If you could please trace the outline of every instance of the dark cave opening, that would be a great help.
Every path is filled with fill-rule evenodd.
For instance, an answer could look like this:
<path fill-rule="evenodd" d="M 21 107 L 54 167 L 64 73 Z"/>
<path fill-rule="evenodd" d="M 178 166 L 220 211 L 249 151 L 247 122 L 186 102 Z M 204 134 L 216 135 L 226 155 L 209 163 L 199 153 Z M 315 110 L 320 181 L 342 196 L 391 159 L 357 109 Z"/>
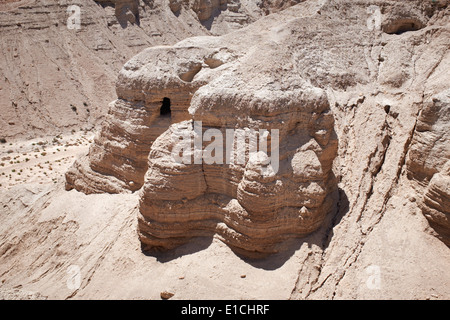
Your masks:
<path fill-rule="evenodd" d="M 169 98 L 165 97 L 164 97 L 162 101 L 162 105 L 160 109 L 160 115 L 163 116 L 170 116 L 171 112 L 171 103 Z"/>
<path fill-rule="evenodd" d="M 394 33 L 398 35 L 399 35 L 406 32 L 411 31 L 415 31 L 421 29 L 414 23 L 405 23 L 407 24 L 400 25 Z"/>
<path fill-rule="evenodd" d="M 390 23 L 385 26 L 384 25 L 383 31 L 389 34 L 393 34 L 400 35 L 406 32 L 412 31 L 416 31 L 422 29 L 424 26 L 421 22 L 415 19 L 411 19 L 407 18 L 409 19 L 399 19 Z"/>

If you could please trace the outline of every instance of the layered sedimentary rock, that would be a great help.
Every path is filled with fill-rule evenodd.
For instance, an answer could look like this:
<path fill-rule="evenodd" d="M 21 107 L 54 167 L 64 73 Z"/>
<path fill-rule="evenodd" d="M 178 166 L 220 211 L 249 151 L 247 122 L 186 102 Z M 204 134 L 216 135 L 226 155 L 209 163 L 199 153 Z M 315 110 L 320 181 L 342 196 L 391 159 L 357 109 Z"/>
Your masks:
<path fill-rule="evenodd" d="M 226 8 L 227 0 L 194 0 L 189 2 L 192 8 L 196 13 L 200 21 L 205 21 L 209 19 L 210 19 L 214 12 Z"/>
<path fill-rule="evenodd" d="M 70 189 L 74 187 L 87 193 L 107 192 L 115 193 L 139 190 L 143 184 L 145 173 L 148 167 L 148 156 L 151 144 L 160 135 L 173 123 L 189 119 L 188 110 L 193 93 L 204 81 L 193 81 L 194 76 L 203 68 L 212 69 L 222 64 L 224 60 L 229 59 L 229 54 L 220 50 L 212 50 L 205 48 L 196 48 L 182 46 L 173 48 L 159 47 L 145 50 L 127 63 L 120 73 L 116 90 L 118 99 L 111 104 L 105 124 L 97 135 L 88 155 L 84 158 L 77 161 L 72 168 L 66 175 L 67 180 L 66 188 Z M 155 64 L 154 61 L 163 61 Z"/>
<path fill-rule="evenodd" d="M 333 207 L 333 196 L 336 185 L 331 169 L 337 150 L 337 138 L 334 132 L 334 122 L 326 92 L 313 86 L 279 61 L 280 47 L 266 42 L 260 43 L 259 30 L 254 28 L 255 38 L 250 42 L 256 49 L 247 53 L 237 39 L 199 38 L 186 40 L 172 47 L 158 47 L 145 50 L 126 64 L 119 75 L 116 88 L 119 99 L 112 104 L 107 121 L 93 143 L 87 158 L 78 160 L 67 174 L 67 189 L 76 188 L 85 192 L 128 192 L 140 189 L 139 235 L 145 250 L 172 248 L 196 236 L 218 234 L 222 240 L 237 249 L 247 252 L 269 253 L 277 250 L 277 245 L 284 239 L 303 236 L 317 229 Z M 273 160 L 269 166 L 261 157 L 265 154 L 251 152 L 234 141 L 236 149 L 232 159 L 243 156 L 242 161 L 227 161 L 224 154 L 222 160 L 180 163 L 171 154 L 178 140 L 171 139 L 175 132 L 183 136 L 206 135 L 209 129 L 214 129 L 225 138 L 228 130 L 237 130 L 237 135 L 250 131 L 257 132 L 256 139 L 261 142 L 260 130 L 267 130 L 267 150 Z M 170 114 L 161 114 L 165 102 L 170 101 Z M 248 71 L 254 69 L 260 70 L 263 77 L 255 77 Z M 203 148 L 207 149 L 212 136 L 203 141 Z M 195 123 L 201 123 L 201 132 L 195 132 Z M 230 145 L 224 140 L 223 147 L 225 151 Z M 286 41 L 286 37 L 277 40 Z"/>
<path fill-rule="evenodd" d="M 350 213 L 365 234 L 370 232 L 373 224 L 386 209 L 386 202 L 395 190 L 404 164 L 414 172 L 414 147 L 407 157 L 409 145 L 418 139 L 414 129 L 418 112 L 429 101 L 436 105 L 437 93 L 445 88 L 440 76 L 448 44 L 445 25 L 445 5 L 414 2 L 411 8 L 399 1 L 380 2 L 374 8 L 363 0 L 356 5 L 347 1 L 336 3 L 308 1 L 275 17 L 268 16 L 245 29 L 220 37 L 200 37 L 187 39 L 171 47 L 157 47 L 146 50 L 128 62 L 120 73 L 116 89 L 119 99 L 113 103 L 109 117 L 86 159 L 77 162 L 67 175 L 67 187 L 90 192 L 128 192 L 140 189 L 139 234 L 144 250 L 173 248 L 193 237 L 216 234 L 225 242 L 243 252 L 269 253 L 277 251 L 283 239 L 307 235 L 320 226 L 325 216 L 339 206 L 333 199 L 336 183 L 333 177 L 336 172 L 351 204 Z M 174 160 L 173 150 L 177 150 L 179 141 L 174 136 L 196 137 L 208 135 L 201 148 L 209 151 L 211 129 L 225 137 L 229 130 L 279 129 L 279 168 L 267 176 L 260 173 L 269 168 L 261 159 L 242 152 L 246 160 L 239 164 Z M 432 184 L 425 183 L 428 207 L 444 213 L 446 199 L 442 179 L 437 177 Z M 430 42 L 434 45 L 433 60 L 423 58 Z M 168 100 L 171 106 L 171 116 L 161 114 Z M 339 157 L 334 172 L 332 166 L 337 153 Z M 196 122 L 202 122 L 201 132 L 197 129 Z M 433 18 L 434 27 L 426 27 Z M 448 145 L 446 136 L 442 141 L 444 146 Z M 432 125 L 433 135 L 439 131 Z M 340 125 L 334 128 L 336 118 Z M 435 10 L 444 10 L 435 15 Z M 337 152 L 338 136 L 340 148 Z"/>
<path fill-rule="evenodd" d="M 446 164 L 440 172 L 434 174 L 429 184 L 423 197 L 423 202 L 421 206 L 424 214 L 430 222 L 431 227 L 437 232 L 439 238 L 450 247 L 450 160 Z"/>
<path fill-rule="evenodd" d="M 119 138 L 119 131 L 130 132 L 133 123 L 140 123 L 137 113 L 142 96 L 134 87 L 140 80 L 156 90 L 164 88 L 164 82 L 159 81 L 155 66 L 161 66 L 161 79 L 171 78 L 185 90 L 188 79 L 197 84 L 187 110 L 188 119 L 171 124 L 148 148 L 152 155 L 148 162 L 153 174 L 148 173 L 141 192 L 128 195 L 84 195 L 78 192 L 62 192 L 60 183 L 42 179 L 36 166 L 41 160 L 44 170 L 53 165 L 52 178 L 64 170 L 64 161 L 44 164 L 41 157 L 24 162 L 13 154 L 6 154 L 10 140 L 1 146 L 3 155 L 22 162 L 12 164 L 16 169 L 23 168 L 21 184 L 8 177 L 12 169 L 7 163 L 2 170 L 0 201 L 2 209 L 0 252 L 1 291 L 19 287 L 55 299 L 113 298 L 158 299 L 163 291 L 175 293 L 176 298 L 277 299 L 443 299 L 450 297 L 450 249 L 430 233 L 429 222 L 442 240 L 446 239 L 446 217 L 448 210 L 448 169 L 445 148 L 448 144 L 443 94 L 449 87 L 450 53 L 450 15 L 445 1 L 337 0 L 330 1 L 308 0 L 297 6 L 264 18 L 256 24 L 213 43 L 211 37 L 190 39 L 174 47 L 160 48 L 162 57 L 148 51 L 149 61 L 157 57 L 163 62 L 138 63 L 121 76 L 120 101 L 111 105 L 111 112 L 121 119 L 119 128 L 112 130 L 115 119 L 108 119 L 103 133 L 113 136 L 114 149 L 99 136 L 97 150 L 110 150 L 114 155 L 92 155 L 77 164 L 79 170 L 89 169 L 72 177 L 91 192 L 129 191 L 129 182 L 136 179 L 102 174 L 90 169 L 90 159 L 103 157 L 116 166 L 103 169 L 121 176 L 128 170 L 119 170 L 120 161 L 135 158 L 137 153 L 115 145 L 140 142 L 138 136 Z M 247 110 L 247 105 L 263 97 L 278 110 L 282 108 L 275 96 L 285 92 L 288 100 L 304 102 L 304 109 L 287 104 L 285 110 L 303 112 L 312 119 L 310 97 L 331 109 L 339 147 L 332 169 L 338 180 L 338 199 L 317 231 L 289 243 L 286 252 L 257 261 L 235 256 L 221 242 L 198 239 L 179 249 L 150 259 L 136 249 L 137 205 L 141 194 L 143 215 L 140 229 L 155 233 L 153 237 L 142 234 L 145 249 L 170 247 L 205 229 L 204 234 L 218 233 L 220 238 L 235 246 L 266 252 L 284 247 L 274 244 L 282 237 L 300 236 L 304 230 L 296 229 L 293 235 L 274 234 L 270 226 L 263 225 L 268 238 L 261 239 L 260 216 L 270 224 L 288 228 L 263 207 L 268 205 L 280 217 L 287 217 L 276 208 L 281 202 L 302 204 L 316 215 L 324 193 L 311 182 L 297 194 L 293 188 L 281 196 L 282 187 L 292 183 L 295 174 L 320 172 L 317 153 L 309 151 L 291 159 L 292 176 L 286 177 L 277 172 L 281 185 L 259 180 L 261 167 L 255 161 L 233 167 L 236 176 L 229 176 L 228 165 L 174 163 L 168 150 L 172 133 L 199 136 L 195 120 L 205 121 L 202 134 L 240 128 L 229 123 L 248 123 L 247 118 L 255 120 L 258 108 Z M 58 34 L 63 28 L 35 29 L 40 19 L 52 23 L 50 6 L 40 10 L 33 5 L 27 10 L 43 11 L 33 20 L 10 13 L 11 27 L 2 26 L 2 75 L 13 81 L 15 75 L 39 79 L 42 92 L 59 93 L 68 100 L 78 98 L 66 91 L 49 90 L 44 84 L 52 78 L 56 84 L 70 78 L 57 74 L 51 63 L 37 64 L 33 72 L 28 72 L 30 58 L 43 62 L 42 49 L 49 54 L 75 43 L 68 33 Z M 96 24 L 85 25 L 75 36 L 85 47 L 66 58 L 62 55 L 50 60 L 67 72 L 62 61 L 71 61 L 71 76 L 83 75 L 78 54 L 89 53 L 112 66 L 108 38 L 117 46 L 121 41 L 130 45 L 117 47 L 116 54 L 128 52 L 126 48 L 141 51 L 145 35 L 122 37 L 120 31 L 130 35 L 139 28 L 129 22 L 123 31 L 111 6 L 99 7 L 111 18 L 94 20 L 106 25 L 117 38 L 94 32 Z M 151 36 L 162 41 L 178 37 L 173 23 L 187 12 L 184 7 L 174 14 L 168 7 L 165 11 L 171 19 L 148 19 L 149 6 L 139 13 L 142 30 L 152 21 L 154 31 L 168 34 Z M 182 47 L 202 48 L 199 61 L 176 71 L 179 59 L 189 54 Z M 167 115 L 167 98 L 176 105 L 172 92 L 170 96 L 160 98 L 146 113 Z M 63 284 L 76 266 L 81 268 L 81 285 L 77 290 Z M 231 101 L 242 107 L 238 113 L 231 108 L 212 119 L 219 103 L 226 106 Z M 16 57 L 14 38 L 49 42 L 48 47 L 26 40 Z M 54 155 L 48 148 L 46 159 L 62 158 L 80 151 L 71 149 Z M 290 132 L 284 139 L 303 149 L 298 132 Z M 11 87 L 3 81 L 0 102 L 8 101 Z M 104 95 L 99 90 L 109 86 L 96 78 L 95 92 L 89 97 Z M 62 116 L 50 107 L 37 109 L 42 116 L 50 114 L 55 118 Z M 33 118 L 38 113 L 31 113 L 18 104 L 17 114 Z M 286 128 L 293 126 L 281 115 L 274 116 L 265 109 L 268 119 L 284 119 Z M 11 147 L 18 151 L 27 151 L 26 142 Z M 291 230 L 300 226 L 295 217 L 287 216 L 292 222 Z M 151 208 L 158 201 L 168 210 L 166 215 L 159 207 Z M 217 57 L 207 58 L 213 48 L 218 48 Z M 26 93 L 38 92 L 31 81 Z M 177 238 L 184 223 L 188 228 L 181 238 Z M 314 138 L 319 144 L 327 140 L 314 133 Z M 193 217 L 209 217 L 194 225 Z M 192 197 L 197 195 L 203 206 L 199 208 Z M 252 125 L 257 128 L 267 121 L 255 121 Z M 307 172 L 302 159 L 313 165 Z M 112 86 L 108 101 L 116 99 Z M 84 70 L 93 70 L 92 58 Z M 146 196 L 147 192 L 158 195 L 158 200 Z M 190 177 L 207 177 L 203 183 Z M 184 215 L 188 207 L 192 209 L 191 217 Z M 11 120 L 3 112 L 0 121 Z M 185 195 L 180 204 L 177 191 Z M 151 222 L 152 214 L 162 223 Z M 174 52 L 177 58 L 163 59 Z M 205 151 L 211 145 L 204 139 Z M 192 11 L 192 22 L 199 19 Z M 309 204 L 300 195 L 308 195 Z M 223 128 L 209 125 L 223 123 Z M 281 151 L 289 156 L 289 148 Z M 42 96 L 42 106 L 48 105 Z"/>
<path fill-rule="evenodd" d="M 106 114 L 108 103 L 115 97 L 114 85 L 118 73 L 125 62 L 144 49 L 152 45 L 171 44 L 190 36 L 208 34 L 195 17 L 185 16 L 177 17 L 167 8 L 168 12 L 138 1 L 101 1 L 83 0 L 67 3 L 50 0 L 12 2 L 21 6 L 11 11 L 3 12 L 6 8 L 0 3 L 0 53 L 3 57 L 0 61 L 0 109 L 2 113 L 0 120 L 0 137 L 34 137 L 41 134 L 57 135 L 61 132 L 91 128 L 99 124 Z M 72 5 L 78 6 L 79 11 L 72 9 Z M 75 19 L 78 11 L 80 20 Z M 79 25 L 73 24 L 78 21 Z"/>
<path fill-rule="evenodd" d="M 246 0 L 242 1 L 243 0 L 170 0 L 169 3 L 170 7 L 173 12 L 178 12 L 183 6 L 194 11 L 200 21 L 204 22 L 217 17 L 223 13 L 227 16 L 229 16 L 230 12 L 239 13 L 245 16 L 253 18 L 263 15 L 267 15 L 289 7 L 305 0 L 264 0 L 255 2 Z"/>
<path fill-rule="evenodd" d="M 319 89 L 307 88 L 291 92 L 279 92 L 271 98 L 258 91 L 238 93 L 220 88 L 200 88 L 190 106 L 194 121 L 187 121 L 175 124 L 155 141 L 150 150 L 149 166 L 141 192 L 139 226 L 139 233 L 144 250 L 165 249 L 173 248 L 196 236 L 204 236 L 217 233 L 223 241 L 240 251 L 263 253 L 275 252 L 279 243 L 288 237 L 300 237 L 310 233 L 320 226 L 325 216 L 332 209 L 335 184 L 331 171 L 331 166 L 337 150 L 337 142 L 333 129 L 333 120 L 325 93 Z M 213 159 L 207 157 L 210 137 L 202 144 L 204 159 L 197 164 L 194 159 L 185 163 L 176 159 L 173 154 L 178 142 L 177 136 L 192 137 L 192 142 L 200 135 L 207 135 L 209 129 L 216 129 L 215 142 L 223 136 L 224 153 Z M 271 150 L 269 162 L 264 153 L 249 154 L 248 145 L 238 147 L 239 134 L 244 135 L 246 131 L 234 131 L 234 138 L 226 142 L 227 130 L 250 128 L 256 131 L 264 129 L 271 133 L 267 150 Z M 230 148 L 233 160 L 229 164 L 225 159 L 226 147 Z M 202 121 L 202 129 L 196 133 L 196 123 Z M 246 154 L 245 160 L 239 164 L 237 158 Z M 279 151 L 279 164 L 275 158 Z M 279 140 L 279 150 L 275 151 Z M 278 130 L 279 137 L 273 134 Z"/>
<path fill-rule="evenodd" d="M 425 215 L 429 220 L 431 225 L 446 244 L 450 245 L 450 142 L 450 90 L 446 90 L 431 97 L 430 101 L 425 104 L 418 119 L 414 136 L 409 153 L 407 165 L 408 173 L 408 177 L 418 183 L 420 187 L 425 190 L 420 198 L 420 205 Z"/>
<path fill-rule="evenodd" d="M 217 8 L 219 15 L 207 21 L 199 20 L 200 11 L 194 11 L 194 1 L 143 0 L 80 0 L 68 3 L 51 0 L 2 0 L 0 4 L 0 74 L 0 108 L 2 115 L 0 119 L 0 138 L 33 137 L 37 135 L 55 135 L 73 130 L 92 129 L 104 120 L 108 104 L 115 96 L 114 83 L 123 64 L 132 57 L 148 47 L 158 45 L 171 45 L 188 37 L 230 32 L 260 18 L 264 14 L 250 3 L 237 11 L 229 7 Z"/>

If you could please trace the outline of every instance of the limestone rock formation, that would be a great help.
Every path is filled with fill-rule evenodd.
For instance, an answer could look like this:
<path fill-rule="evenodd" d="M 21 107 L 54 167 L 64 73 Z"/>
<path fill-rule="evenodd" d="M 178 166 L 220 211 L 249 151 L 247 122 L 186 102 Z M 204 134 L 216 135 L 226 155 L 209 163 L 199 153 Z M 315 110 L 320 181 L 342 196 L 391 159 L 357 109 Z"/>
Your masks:
<path fill-rule="evenodd" d="M 138 1 L 114 1 L 103 1 L 82 0 L 75 3 L 62 3 L 52 0 L 12 2 L 23 4 L 11 12 L 0 3 L 0 53 L 2 57 L 0 61 L 0 109 L 2 113 L 0 120 L 0 137 L 33 137 L 37 135 L 55 135 L 73 130 L 90 129 L 96 126 L 104 119 L 108 103 L 115 97 L 114 84 L 118 73 L 125 62 L 144 49 L 150 46 L 164 44 L 172 44 L 190 36 L 209 34 L 196 18 L 188 15 L 177 17 L 170 12 L 163 11 Z M 72 24 L 78 11 L 70 9 L 72 4 L 78 6 L 80 15 L 79 26 Z"/>
<path fill-rule="evenodd" d="M 447 161 L 447 163 L 444 167 L 441 172 L 434 174 L 427 188 L 423 198 L 422 211 L 429 220 L 431 225 L 438 234 L 438 237 L 442 239 L 443 242 L 450 246 L 450 171 L 450 161 Z"/>
<path fill-rule="evenodd" d="M 290 237 L 300 237 L 310 233 L 320 226 L 326 214 L 332 210 L 335 185 L 331 171 L 331 165 L 337 151 L 337 142 L 333 129 L 333 119 L 329 111 L 328 101 L 323 91 L 311 88 L 292 92 L 274 92 L 273 100 L 262 92 L 245 91 L 241 93 L 219 88 L 203 87 L 198 91 L 190 107 L 194 121 L 202 121 L 202 132 L 195 132 L 195 124 L 190 120 L 173 125 L 152 144 L 149 156 L 149 166 L 141 192 L 139 226 L 139 234 L 145 250 L 169 249 L 181 244 L 193 237 L 217 233 L 225 243 L 248 255 L 252 252 L 269 253 L 277 251 L 276 245 Z M 185 164 L 174 159 L 172 152 L 176 147 L 178 136 L 195 138 L 196 134 L 203 135 L 214 127 L 225 138 L 227 129 L 243 128 L 279 130 L 279 168 L 272 162 L 268 164 L 258 157 L 258 153 L 251 155 L 240 165 L 234 162 L 228 164 L 223 161 L 209 162 L 205 158 L 199 165 L 189 161 Z M 234 151 L 234 160 L 247 150 L 238 149 L 237 144 Z M 203 142 L 203 151 L 208 147 L 209 142 Z M 277 143 L 272 136 L 271 144 Z"/>
<path fill-rule="evenodd" d="M 192 8 L 197 15 L 200 21 L 205 21 L 209 19 L 210 19 L 213 14 L 214 11 L 219 10 L 220 10 L 222 5 L 222 9 L 224 8 L 223 5 L 226 5 L 227 0 L 195 0 L 191 2 L 191 4 Z"/>
<path fill-rule="evenodd" d="M 348 127 L 333 125 L 336 118 L 347 121 L 347 108 L 355 109 L 356 114 L 366 120 L 355 118 L 353 121 L 371 121 L 374 134 L 368 134 L 358 129 L 360 135 L 367 137 L 360 147 L 342 147 L 341 160 L 353 153 L 352 163 L 361 163 L 357 166 L 341 167 L 339 178 L 346 182 L 346 176 L 361 176 L 359 189 L 354 185 L 348 191 L 362 211 L 366 206 L 383 210 L 383 201 L 391 191 L 401 172 L 397 166 L 384 166 L 388 158 L 391 163 L 403 163 L 414 132 L 415 108 L 401 115 L 398 113 L 410 103 L 417 108 L 422 104 L 419 92 L 424 84 L 417 80 L 428 74 L 414 75 L 408 56 L 412 45 L 424 49 L 426 44 L 420 41 L 416 45 L 409 40 L 417 36 L 413 32 L 424 28 L 437 6 L 418 4 L 410 9 L 396 1 L 377 10 L 385 10 L 384 19 L 377 22 L 378 17 L 372 7 L 370 11 L 366 5 L 348 7 L 349 2 L 339 1 L 340 9 L 347 8 L 344 16 L 330 20 L 337 8 L 326 2 L 308 2 L 302 7 L 301 16 L 294 9 L 273 20 L 270 17 L 247 28 L 219 38 L 202 37 L 185 40 L 171 47 L 151 47 L 132 59 L 121 69 L 116 89 L 119 98 L 111 105 L 109 117 L 91 148 L 88 157 L 78 161 L 67 174 L 67 189 L 76 188 L 87 193 L 103 192 L 134 192 L 140 189 L 139 235 L 146 251 L 153 248 L 172 248 L 195 236 L 218 234 L 229 245 L 246 252 L 270 253 L 286 238 L 303 236 L 317 229 L 328 213 L 334 211 L 333 192 L 337 189 L 331 171 L 338 141 L 334 129 L 343 138 L 344 145 L 349 143 Z M 175 134 L 193 137 L 204 134 L 208 129 L 218 129 L 225 137 L 227 129 L 280 129 L 280 169 L 269 177 L 259 176 L 261 163 L 249 157 L 240 165 L 204 163 L 181 164 L 173 159 L 172 150 L 176 148 L 176 140 L 170 138 Z M 394 90 L 410 87 L 409 99 L 399 100 Z M 351 25 L 346 18 L 348 15 L 362 17 Z M 195 130 L 195 121 L 203 122 L 202 134 Z M 434 68 L 418 58 L 417 64 L 423 68 Z M 366 109 L 377 116 L 369 120 Z M 163 108 L 170 108 L 171 114 L 162 114 Z M 403 129 L 395 134 L 398 121 Z M 345 31 L 335 33 L 337 24 Z M 430 196 L 440 184 L 433 184 Z M 344 44 L 336 51 L 335 42 Z M 365 47 L 376 45 L 371 53 Z M 240 38 L 245 37 L 247 41 L 243 47 Z M 444 51 L 445 44 L 435 39 Z M 408 158 L 414 158 L 414 146 Z M 443 146 L 447 146 L 447 138 L 442 139 Z M 355 150 L 367 148 L 362 154 Z M 380 37 L 373 43 L 373 35 Z"/>
<path fill-rule="evenodd" d="M 288 7 L 299 3 L 305 1 L 303 0 L 262 0 L 257 2 L 258 7 L 263 11 L 266 15 L 270 13 L 279 11 L 288 8 Z"/>
<path fill-rule="evenodd" d="M 431 99 L 425 103 L 423 108 L 418 118 L 413 140 L 411 146 L 408 157 L 408 169 L 409 177 L 412 178 L 426 186 L 435 174 L 441 171 L 450 158 L 450 147 L 448 143 L 450 136 L 450 90 L 446 90 L 431 97 Z"/>
<path fill-rule="evenodd" d="M 276 245 L 286 238 L 303 236 L 318 228 L 326 215 L 333 209 L 333 193 L 336 189 L 331 169 L 337 150 L 337 142 L 328 100 L 324 91 L 313 86 L 277 61 L 280 54 L 279 47 L 260 44 L 257 36 L 252 45 L 256 47 L 254 53 L 246 53 L 236 40 L 231 39 L 203 38 L 186 40 L 172 47 L 158 47 L 145 50 L 127 63 L 119 75 L 116 89 L 119 99 L 112 104 L 107 121 L 93 143 L 87 158 L 79 160 L 67 174 L 67 189 L 76 188 L 87 193 L 103 191 L 112 193 L 135 191 L 141 188 L 140 223 L 140 236 L 145 248 L 172 248 L 196 236 L 217 232 L 225 242 L 238 249 L 249 252 L 268 253 L 276 251 Z M 201 121 L 204 131 L 213 128 L 219 129 L 225 137 L 227 129 L 256 130 L 279 130 L 279 142 L 269 138 L 269 145 L 279 143 L 279 168 L 267 176 L 259 176 L 261 163 L 247 155 L 241 163 L 225 164 L 221 163 L 185 165 L 176 163 L 171 154 L 175 142 L 170 138 L 174 131 L 190 136 L 194 129 L 192 121 Z M 248 69 L 257 69 L 267 76 L 254 79 Z M 165 98 L 170 104 L 170 114 L 162 114 Z M 266 49 L 263 56 L 259 53 L 262 48 Z M 260 32 L 254 29 L 255 36 Z"/>
<path fill-rule="evenodd" d="M 182 1 L 183 0 L 169 0 L 169 6 L 172 12 L 176 13 L 180 11 L 182 6 L 181 7 Z"/>
<path fill-rule="evenodd" d="M 170 9 L 174 12 L 178 12 L 182 7 L 182 2 L 184 3 L 184 7 L 188 9 L 192 9 L 196 14 L 199 20 L 203 22 L 213 19 L 224 13 L 226 17 L 234 16 L 230 12 L 238 13 L 244 16 L 254 19 L 262 15 L 265 15 L 282 10 L 299 3 L 305 0 L 263 0 L 259 1 L 237 0 L 169 0 Z"/>
<path fill-rule="evenodd" d="M 418 119 L 410 151 L 409 151 L 407 167 L 409 177 L 419 184 L 419 192 L 424 189 L 420 205 L 425 215 L 430 221 L 431 225 L 447 245 L 450 245 L 450 192 L 450 174 L 449 170 L 450 162 L 450 89 L 435 95 L 425 104 Z"/>
<path fill-rule="evenodd" d="M 203 35 L 222 34 L 241 28 L 263 16 L 261 10 L 250 1 L 236 11 L 231 3 L 229 9 L 224 1 L 217 1 L 219 7 L 212 6 L 216 1 L 120 0 L 81 0 L 74 3 L 59 2 L 54 0 L 0 1 L 0 53 L 3 57 L 0 61 L 0 109 L 2 113 L 0 120 L 0 136 L 10 138 L 53 134 L 97 127 L 104 119 L 108 104 L 115 96 L 114 83 L 121 68 L 126 61 L 147 47 L 159 45 L 171 45 L 188 37 Z M 217 9 L 218 15 L 202 20 Z M 208 10 L 202 12 L 205 3 Z"/>
<path fill-rule="evenodd" d="M 188 110 L 192 95 L 200 84 L 196 81 L 191 82 L 196 73 L 202 68 L 203 64 L 210 63 L 212 67 L 216 67 L 220 62 L 220 52 L 199 48 L 181 47 L 170 49 L 162 47 L 145 50 L 126 64 L 120 74 L 117 84 L 117 90 L 118 99 L 112 103 L 104 126 L 97 136 L 86 159 L 79 160 L 67 174 L 67 189 L 74 187 L 87 193 L 100 192 L 107 192 L 114 193 L 137 190 L 142 187 L 148 166 L 148 154 L 152 143 L 160 135 L 173 123 L 189 119 Z M 165 105 L 171 111 L 164 114 L 162 109 Z M 160 64 L 152 63 L 159 60 L 168 62 Z"/>

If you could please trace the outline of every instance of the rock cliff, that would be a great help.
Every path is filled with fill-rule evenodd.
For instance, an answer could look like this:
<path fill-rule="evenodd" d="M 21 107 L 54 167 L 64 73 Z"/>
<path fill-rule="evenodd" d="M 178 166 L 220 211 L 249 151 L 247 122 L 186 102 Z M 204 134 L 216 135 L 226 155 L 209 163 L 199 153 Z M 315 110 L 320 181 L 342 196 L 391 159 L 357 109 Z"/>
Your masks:
<path fill-rule="evenodd" d="M 417 145 L 420 144 L 420 121 L 434 121 L 427 114 L 436 114 L 424 107 L 446 85 L 431 86 L 446 62 L 446 4 L 414 2 L 384 1 L 371 8 L 364 0 L 352 5 L 346 1 L 305 3 L 284 12 L 283 16 L 268 17 L 242 30 L 218 38 L 203 37 L 188 39 L 170 47 L 148 48 L 123 66 L 116 88 L 119 99 L 111 105 L 109 118 L 92 146 L 88 157 L 77 162 L 67 174 L 67 189 L 74 187 L 85 192 L 130 192 L 140 189 L 140 238 L 145 248 L 171 248 L 192 237 L 217 232 L 226 243 L 247 251 L 270 252 L 286 237 L 303 236 L 317 229 L 327 214 L 335 211 L 340 200 L 331 198 L 336 188 L 334 175 L 346 186 L 346 196 L 353 202 L 354 210 L 361 213 L 369 207 L 377 216 L 401 177 L 401 169 L 408 157 L 408 170 L 415 171 L 415 155 L 423 152 Z M 258 165 L 248 159 L 242 166 L 205 164 L 182 165 L 174 162 L 171 152 L 176 144 L 171 136 L 178 134 L 195 137 L 194 120 L 203 122 L 203 134 L 208 129 L 219 129 L 224 137 L 227 129 L 280 129 L 280 171 L 268 178 L 257 177 Z M 441 139 L 438 145 L 424 137 L 428 146 L 440 153 L 449 143 L 442 134 L 431 132 L 433 139 Z M 423 53 L 434 43 L 434 60 L 425 59 Z M 166 102 L 170 103 L 171 115 L 161 115 L 161 110 Z M 334 173 L 331 171 L 339 137 L 339 151 Z M 439 132 L 447 132 L 445 125 L 436 127 Z M 428 193 L 436 193 L 436 181 Z M 421 118 L 416 129 L 416 119 L 421 109 Z M 270 230 L 268 239 L 261 230 Z M 432 170 L 440 170 L 431 161 Z M 445 106 L 440 113 L 447 115 Z"/>
<path fill-rule="evenodd" d="M 446 244 L 450 246 L 450 190 L 449 186 L 450 177 L 449 173 L 450 159 L 450 90 L 446 90 L 431 97 L 424 105 L 417 122 L 414 136 L 408 156 L 407 168 L 409 178 L 415 182 L 418 191 L 420 204 L 424 214 L 429 220 L 431 225 Z"/>
<path fill-rule="evenodd" d="M 221 8 L 210 7 L 215 13 L 207 20 L 202 20 L 201 3 L 212 4 L 208 1 L 128 0 L 80 0 L 72 2 L 53 0 L 29 0 L 11 1 L 0 1 L 0 53 L 3 57 L 0 61 L 0 109 L 2 113 L 0 120 L 0 138 L 29 138 L 39 135 L 55 135 L 73 130 L 92 129 L 104 120 L 108 104 L 115 95 L 114 86 L 118 73 L 125 62 L 147 47 L 158 45 L 171 45 L 185 38 L 200 35 L 223 34 L 243 27 L 264 15 L 260 9 L 251 5 L 251 1 L 235 10 L 225 2 Z M 275 5 L 269 7 L 270 11 L 278 9 Z M 179 9 L 174 8 L 174 3 L 179 3 Z M 238 6 L 240 1 L 234 1 Z"/>

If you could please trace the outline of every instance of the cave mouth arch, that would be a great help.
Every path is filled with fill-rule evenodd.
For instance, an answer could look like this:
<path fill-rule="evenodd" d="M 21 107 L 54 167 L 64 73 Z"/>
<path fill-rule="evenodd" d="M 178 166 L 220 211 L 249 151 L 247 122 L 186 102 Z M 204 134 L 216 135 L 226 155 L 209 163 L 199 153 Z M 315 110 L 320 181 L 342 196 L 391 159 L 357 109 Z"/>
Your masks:
<path fill-rule="evenodd" d="M 164 97 L 162 101 L 162 104 L 160 108 L 160 115 L 163 116 L 170 116 L 171 114 L 171 102 L 169 98 L 165 97 Z"/>
<path fill-rule="evenodd" d="M 394 34 L 398 35 L 411 31 L 416 31 L 422 29 L 424 26 L 421 22 L 415 19 L 399 19 L 397 20 L 392 22 L 385 26 L 384 25 L 383 31 L 389 34 Z"/>

